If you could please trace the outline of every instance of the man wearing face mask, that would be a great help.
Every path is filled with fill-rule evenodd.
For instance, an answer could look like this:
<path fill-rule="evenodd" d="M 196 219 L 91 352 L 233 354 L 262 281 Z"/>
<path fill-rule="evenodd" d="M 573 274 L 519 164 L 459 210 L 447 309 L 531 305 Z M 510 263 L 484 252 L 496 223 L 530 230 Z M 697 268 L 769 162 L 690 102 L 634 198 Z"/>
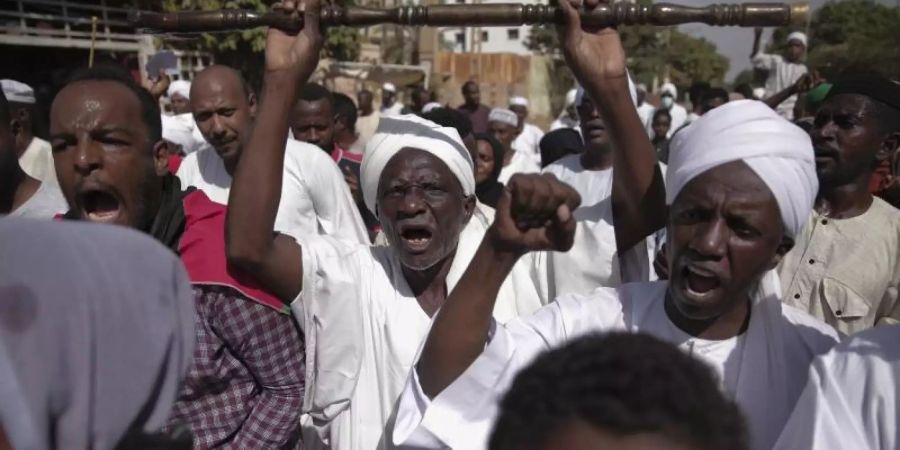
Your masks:
<path fill-rule="evenodd" d="M 660 88 L 660 105 L 657 110 L 664 110 L 668 111 L 671 118 L 670 126 L 667 138 L 671 138 L 675 131 L 681 128 L 686 122 L 688 114 L 686 109 L 677 103 L 677 88 L 671 83 L 665 83 Z M 653 133 L 652 123 L 646 124 L 648 134 Z"/>

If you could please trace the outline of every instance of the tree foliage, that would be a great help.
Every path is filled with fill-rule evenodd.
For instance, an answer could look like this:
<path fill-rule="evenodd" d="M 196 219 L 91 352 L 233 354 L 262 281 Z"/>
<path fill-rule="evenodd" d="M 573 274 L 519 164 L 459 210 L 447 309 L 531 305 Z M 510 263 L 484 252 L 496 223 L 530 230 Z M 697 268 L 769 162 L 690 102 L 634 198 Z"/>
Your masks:
<path fill-rule="evenodd" d="M 809 28 L 810 37 L 807 64 L 811 69 L 819 70 L 822 75 L 832 79 L 847 71 L 864 71 L 875 72 L 894 79 L 900 78 L 900 32 L 900 7 L 892 7 L 865 0 L 846 0 L 839 2 L 829 2 L 815 12 Z M 780 28 L 775 31 L 769 51 L 778 52 L 783 51 L 787 34 L 793 30 L 786 28 Z"/>

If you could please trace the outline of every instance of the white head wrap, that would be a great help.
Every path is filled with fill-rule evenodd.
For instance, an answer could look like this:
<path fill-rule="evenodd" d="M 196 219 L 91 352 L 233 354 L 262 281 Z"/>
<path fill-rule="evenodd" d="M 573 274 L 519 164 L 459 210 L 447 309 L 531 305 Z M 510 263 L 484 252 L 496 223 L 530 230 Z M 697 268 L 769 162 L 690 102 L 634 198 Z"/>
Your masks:
<path fill-rule="evenodd" d="M 515 97 L 511 97 L 509 102 L 510 106 L 519 106 L 528 107 L 528 100 L 525 98 L 521 96 L 513 96 Z"/>
<path fill-rule="evenodd" d="M 164 115 L 161 117 L 162 121 L 162 137 L 168 141 L 180 145 L 185 154 L 189 154 L 199 149 L 204 143 L 203 139 L 197 140 L 195 134 L 196 125 L 191 113 L 179 114 L 181 115 L 170 116 Z"/>
<path fill-rule="evenodd" d="M 567 91 L 565 99 L 566 108 L 567 107 L 575 104 L 577 95 L 577 89 L 572 89 L 568 91 Z"/>
<path fill-rule="evenodd" d="M 502 108 L 493 108 L 489 114 L 488 121 L 495 121 L 508 124 L 514 127 L 518 127 L 518 116 L 512 111 L 508 109 Z"/>
<path fill-rule="evenodd" d="M 800 41 L 805 48 L 806 48 L 808 39 L 805 33 L 798 31 L 790 33 L 787 37 L 787 42 L 794 40 Z"/>
<path fill-rule="evenodd" d="M 184 80 L 175 80 L 177 81 L 172 81 L 167 91 L 167 95 L 170 99 L 175 93 L 189 100 L 190 96 L 191 82 Z"/>
<path fill-rule="evenodd" d="M 0 85 L 2 85 L 2 91 L 9 102 L 14 102 L 26 104 L 35 104 L 36 102 L 34 91 L 31 87 L 24 83 L 14 80 L 8 79 L 0 80 Z"/>
<path fill-rule="evenodd" d="M 360 180 L 365 202 L 370 211 L 377 215 L 377 193 L 381 175 L 388 162 L 403 148 L 412 148 L 427 152 L 444 162 L 459 181 L 466 196 L 473 195 L 475 191 L 474 166 L 469 153 L 455 128 L 443 127 L 416 115 L 403 115 L 401 116 L 382 117 L 374 134 L 367 143 L 361 167 Z"/>
<path fill-rule="evenodd" d="M 670 94 L 673 98 L 677 98 L 677 93 L 678 93 L 677 89 L 675 85 L 671 83 L 664 83 L 660 88 L 660 94 L 664 94 L 666 93 Z"/>
<path fill-rule="evenodd" d="M 423 106 L 422 112 L 427 113 L 433 110 L 438 109 L 443 107 L 442 103 L 436 102 L 429 102 Z"/>
<path fill-rule="evenodd" d="M 396 93 L 396 88 L 394 84 L 389 82 L 383 84 L 382 89 L 384 91 Z"/>
<path fill-rule="evenodd" d="M 787 236 L 794 237 L 802 229 L 810 214 L 818 188 L 812 144 L 808 134 L 795 125 L 784 119 L 763 103 L 751 100 L 738 100 L 718 107 L 697 119 L 688 127 L 675 134 L 671 143 L 666 182 L 667 190 L 667 204 L 671 205 L 682 189 L 694 178 L 710 169 L 734 161 L 743 161 L 761 178 L 771 191 L 778 204 Z"/>
<path fill-rule="evenodd" d="M 765 88 L 761 87 L 757 87 L 752 90 L 754 97 L 759 100 L 763 99 L 765 96 L 766 92 Z"/>

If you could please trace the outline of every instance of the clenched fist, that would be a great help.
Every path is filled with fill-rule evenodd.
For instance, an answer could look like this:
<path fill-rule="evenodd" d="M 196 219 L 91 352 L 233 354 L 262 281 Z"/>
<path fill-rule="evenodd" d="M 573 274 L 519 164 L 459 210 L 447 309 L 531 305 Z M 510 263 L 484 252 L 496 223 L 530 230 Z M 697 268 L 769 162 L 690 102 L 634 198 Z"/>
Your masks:
<path fill-rule="evenodd" d="M 494 222 L 488 233 L 496 248 L 518 254 L 542 250 L 567 251 L 573 244 L 576 223 L 572 212 L 580 205 L 581 199 L 579 194 L 570 186 L 560 181 L 553 174 L 534 174 L 528 175 L 518 174 L 511 178 L 503 195 L 498 203 Z"/>

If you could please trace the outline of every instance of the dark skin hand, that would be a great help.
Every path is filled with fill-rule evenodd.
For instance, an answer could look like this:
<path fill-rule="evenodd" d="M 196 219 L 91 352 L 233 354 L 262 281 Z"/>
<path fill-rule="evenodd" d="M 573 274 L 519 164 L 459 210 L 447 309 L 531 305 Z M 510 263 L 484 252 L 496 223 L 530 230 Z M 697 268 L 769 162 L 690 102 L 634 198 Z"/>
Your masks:
<path fill-rule="evenodd" d="M 311 0 L 306 3 L 304 12 L 301 3 L 290 1 L 273 5 L 273 10 L 286 15 L 303 15 L 305 27 L 296 37 L 275 29 L 268 29 L 264 82 L 257 118 L 247 145 L 250 150 L 241 159 L 236 170 L 230 195 L 226 229 L 228 260 L 253 276 L 264 286 L 286 303 L 291 302 L 302 289 L 302 270 L 301 247 L 293 239 L 273 232 L 277 208 L 280 201 L 285 143 L 288 133 L 288 116 L 299 95 L 298 87 L 305 83 L 318 64 L 320 51 L 324 40 L 319 25 L 320 1 Z"/>
<path fill-rule="evenodd" d="M 604 122 L 612 147 L 619 150 L 612 152 L 614 173 L 612 195 L 612 201 L 617 248 L 623 251 L 632 247 L 664 226 L 666 218 L 665 189 L 662 175 L 658 167 L 654 148 L 637 113 L 629 93 L 624 52 L 618 33 L 612 29 L 598 29 L 590 27 L 582 27 L 577 7 L 577 0 L 568 0 L 559 4 L 567 21 L 558 30 L 567 64 L 594 103 Z M 599 0 L 585 0 L 584 9 L 591 10 L 604 3 Z"/>
<path fill-rule="evenodd" d="M 157 101 L 164 95 L 165 95 L 171 83 L 171 78 L 166 74 L 165 69 L 159 69 L 156 80 L 149 80 L 144 86 Z"/>
<path fill-rule="evenodd" d="M 493 309 L 500 287 L 517 260 L 528 251 L 567 251 L 573 244 L 576 223 L 572 213 L 580 204 L 580 197 L 574 189 L 556 179 L 552 174 L 532 175 L 517 174 L 510 179 L 506 191 L 498 203 L 494 222 L 483 239 L 471 263 L 437 315 L 416 368 L 425 393 L 432 398 L 442 391 L 468 367 L 482 351 L 488 335 Z"/>
<path fill-rule="evenodd" d="M 766 105 L 773 109 L 774 109 L 793 95 L 803 95 L 823 82 L 816 72 L 805 74 L 796 81 L 795 83 L 781 91 L 763 100 Z M 798 98 L 798 104 L 801 102 Z M 799 115 L 795 115 L 795 117 L 799 117 Z"/>

